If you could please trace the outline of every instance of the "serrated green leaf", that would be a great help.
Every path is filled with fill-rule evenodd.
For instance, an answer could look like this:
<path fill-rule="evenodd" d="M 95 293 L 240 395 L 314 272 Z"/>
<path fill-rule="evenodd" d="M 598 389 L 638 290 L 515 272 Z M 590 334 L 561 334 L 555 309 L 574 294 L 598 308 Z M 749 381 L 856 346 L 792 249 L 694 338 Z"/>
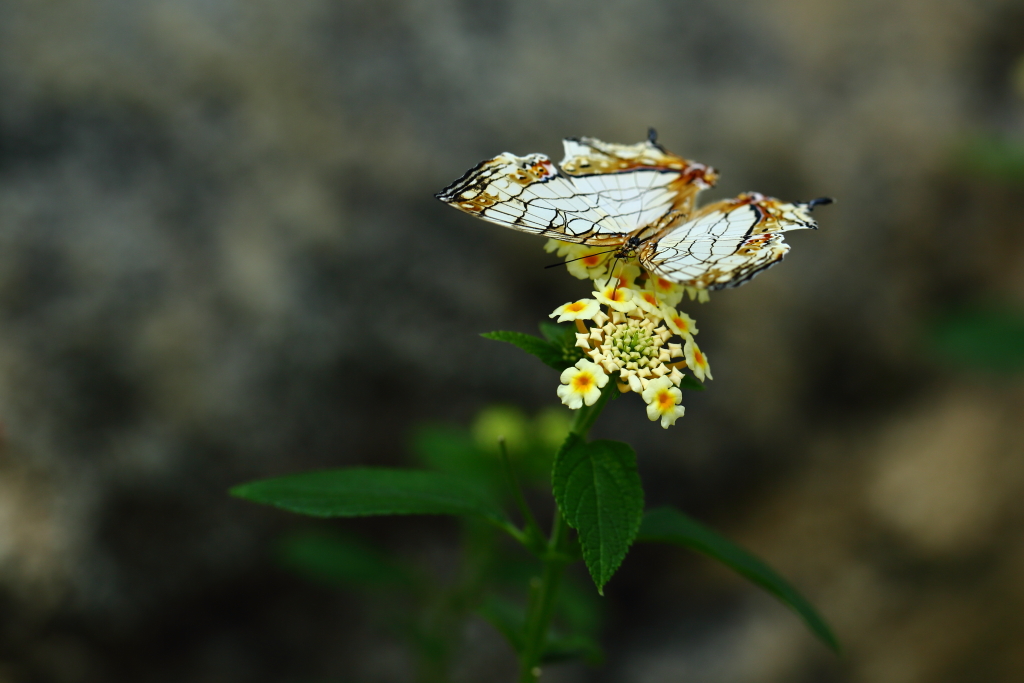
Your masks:
<path fill-rule="evenodd" d="M 543 337 L 550 342 L 559 345 L 563 345 L 567 342 L 574 345 L 576 328 L 574 325 L 561 324 L 548 321 L 543 321 L 539 323 L 539 328 Z"/>
<path fill-rule="evenodd" d="M 582 356 L 574 351 L 571 353 L 561 345 L 528 334 L 510 331 L 496 331 L 480 335 L 485 338 L 510 343 L 538 358 L 548 366 L 560 371 L 573 364 Z"/>
<path fill-rule="evenodd" d="M 706 386 L 701 382 L 691 375 L 684 375 L 679 385 L 681 389 L 685 389 L 697 391 L 702 391 L 706 390 Z"/>
<path fill-rule="evenodd" d="M 271 505 L 297 513 L 320 517 L 347 517 L 415 514 L 476 516 L 504 525 L 504 516 L 492 500 L 469 482 L 444 473 L 416 470 L 380 468 L 353 468 L 304 473 L 243 484 L 230 489 L 231 495 L 252 501 Z"/>
<path fill-rule="evenodd" d="M 721 562 L 776 597 L 799 614 L 813 633 L 835 651 L 839 651 L 839 643 L 829 626 L 808 601 L 791 585 L 763 562 L 736 544 L 672 507 L 664 507 L 647 512 L 636 542 L 660 542 L 676 544 L 695 550 Z"/>
<path fill-rule="evenodd" d="M 284 536 L 278 544 L 277 553 L 278 560 L 282 566 L 306 578 L 335 585 L 352 586 L 411 585 L 413 581 L 411 575 L 380 552 L 357 539 L 335 533 L 303 531 Z"/>
<path fill-rule="evenodd" d="M 510 343 L 538 358 L 547 365 L 557 370 L 561 370 L 565 368 L 560 350 L 552 343 L 529 334 L 510 331 L 497 331 L 480 334 L 485 338 Z"/>
<path fill-rule="evenodd" d="M 636 465 L 635 454 L 628 444 L 612 441 L 597 441 L 586 443 L 569 437 L 569 447 L 560 451 L 555 461 L 552 480 L 556 501 L 567 524 L 578 531 L 584 560 L 599 591 L 603 595 L 603 587 L 621 564 L 640 527 L 643 514 L 643 491 Z"/>
<path fill-rule="evenodd" d="M 576 337 L 577 329 L 575 325 L 553 323 L 548 321 L 542 321 L 539 325 L 541 333 L 560 353 L 562 357 L 563 368 L 573 365 L 579 360 L 585 357 L 582 348 L 576 346 Z"/>

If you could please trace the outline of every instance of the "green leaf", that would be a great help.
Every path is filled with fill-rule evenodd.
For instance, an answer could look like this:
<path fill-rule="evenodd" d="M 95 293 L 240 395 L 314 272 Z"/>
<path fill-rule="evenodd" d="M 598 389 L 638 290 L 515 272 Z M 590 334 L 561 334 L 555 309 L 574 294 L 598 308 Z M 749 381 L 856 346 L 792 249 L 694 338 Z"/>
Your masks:
<path fill-rule="evenodd" d="M 574 364 L 582 355 L 575 346 L 567 348 L 561 344 L 554 343 L 528 334 L 510 331 L 496 331 L 480 335 L 485 338 L 510 343 L 538 358 L 548 366 L 560 371 Z"/>
<path fill-rule="evenodd" d="M 280 564 L 305 578 L 336 585 L 353 586 L 411 585 L 413 580 L 410 574 L 381 553 L 358 539 L 334 533 L 303 531 L 286 536 L 278 543 L 277 554 Z"/>
<path fill-rule="evenodd" d="M 563 368 L 573 365 L 579 360 L 585 357 L 582 349 L 576 345 L 576 334 L 578 330 L 575 325 L 560 324 L 547 321 L 542 321 L 539 326 L 542 335 L 558 350 L 562 357 Z"/>
<path fill-rule="evenodd" d="M 760 587 L 772 594 L 799 614 L 811 630 L 832 649 L 838 652 L 840 648 L 838 641 L 829 626 L 808 601 L 790 584 L 759 559 L 734 543 L 679 511 L 669 506 L 650 511 L 645 515 L 637 542 L 665 542 L 683 546 L 695 550 L 721 562 Z"/>
<path fill-rule="evenodd" d="M 625 443 L 610 441 L 581 442 L 570 437 L 571 445 L 559 452 L 554 464 L 553 485 L 556 501 L 567 524 L 578 531 L 584 560 L 599 591 L 603 596 L 603 587 L 621 564 L 640 527 L 643 514 L 643 491 L 632 448 Z"/>
<path fill-rule="evenodd" d="M 931 342 L 936 351 L 944 357 L 944 361 L 955 366 L 998 373 L 1018 373 L 1024 371 L 1024 313 L 1012 307 L 995 305 L 978 305 L 968 308 L 962 308 L 949 312 L 934 321 L 931 328 Z"/>
<path fill-rule="evenodd" d="M 577 331 L 575 325 L 570 325 L 555 323 L 547 321 L 543 321 L 539 323 L 539 328 L 543 337 L 553 344 L 560 345 L 568 344 L 575 345 L 575 332 Z"/>
<path fill-rule="evenodd" d="M 362 516 L 420 514 L 477 516 L 505 526 L 505 518 L 494 502 L 470 483 L 457 477 L 443 473 L 417 470 L 374 468 L 353 468 L 304 473 L 243 484 L 230 489 L 231 495 L 256 502 L 268 504 L 297 513 L 320 517 L 357 517 Z"/>
<path fill-rule="evenodd" d="M 698 391 L 702 391 L 706 390 L 706 386 L 701 382 L 691 375 L 684 375 L 679 386 L 682 389 L 686 389 Z"/>

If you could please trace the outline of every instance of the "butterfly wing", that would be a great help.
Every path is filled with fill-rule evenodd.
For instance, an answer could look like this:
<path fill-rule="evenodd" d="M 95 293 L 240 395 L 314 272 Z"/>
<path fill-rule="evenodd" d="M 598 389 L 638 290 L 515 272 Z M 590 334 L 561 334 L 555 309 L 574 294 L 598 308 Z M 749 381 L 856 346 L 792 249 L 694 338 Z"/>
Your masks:
<path fill-rule="evenodd" d="M 591 138 L 571 138 L 564 140 L 565 156 L 558 168 L 544 155 L 536 154 L 520 157 L 507 153 L 481 163 L 435 196 L 441 200 L 463 211 L 501 225 L 564 241 L 596 245 L 618 245 L 639 228 L 654 224 L 672 210 L 690 211 L 698 191 L 712 185 L 717 176 L 713 169 L 689 161 L 665 151 L 653 137 L 647 141 L 633 145 L 610 144 Z"/>
<path fill-rule="evenodd" d="M 809 212 L 814 206 L 831 200 L 816 200 L 806 203 L 788 203 L 756 193 L 748 193 L 733 199 L 717 202 L 702 208 L 689 220 L 665 230 L 644 246 L 639 256 L 643 266 L 663 278 L 690 286 L 715 290 L 744 284 L 760 272 L 780 262 L 790 248 L 783 240 L 783 232 L 796 229 L 816 229 L 817 225 Z"/>

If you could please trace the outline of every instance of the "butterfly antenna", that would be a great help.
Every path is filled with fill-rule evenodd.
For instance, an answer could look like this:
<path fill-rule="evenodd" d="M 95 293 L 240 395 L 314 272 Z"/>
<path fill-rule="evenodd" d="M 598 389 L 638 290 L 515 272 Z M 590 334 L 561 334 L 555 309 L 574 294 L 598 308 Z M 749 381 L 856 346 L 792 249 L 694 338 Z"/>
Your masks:
<path fill-rule="evenodd" d="M 654 127 L 649 127 L 648 132 L 648 141 L 654 146 L 660 150 L 664 152 L 664 147 L 658 143 L 658 133 Z"/>
<path fill-rule="evenodd" d="M 617 250 L 613 249 L 605 252 L 600 252 L 596 254 L 590 254 L 569 260 L 548 265 L 543 267 L 546 269 L 552 268 L 576 261 L 591 257 L 597 255 L 601 255 L 611 253 Z"/>

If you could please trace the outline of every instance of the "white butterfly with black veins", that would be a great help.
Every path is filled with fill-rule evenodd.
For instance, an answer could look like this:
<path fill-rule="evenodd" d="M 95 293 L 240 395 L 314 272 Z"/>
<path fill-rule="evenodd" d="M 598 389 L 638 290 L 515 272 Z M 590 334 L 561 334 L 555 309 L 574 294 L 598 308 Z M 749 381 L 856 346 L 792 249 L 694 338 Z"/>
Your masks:
<path fill-rule="evenodd" d="M 832 203 L 828 197 L 800 203 L 789 203 L 753 192 L 697 208 L 695 199 L 700 190 L 713 186 L 719 175 L 713 168 L 678 157 L 661 147 L 652 128 L 647 141 L 631 145 L 607 143 L 590 137 L 564 139 L 565 156 L 557 166 L 544 154 L 521 157 L 506 153 L 482 162 L 435 196 L 440 200 L 468 213 L 505 226 L 567 242 L 608 247 L 616 258 L 636 257 L 645 269 L 668 280 L 704 290 L 738 286 L 781 260 L 789 249 L 781 234 L 789 230 L 818 228 L 809 212 L 817 205 Z"/>

